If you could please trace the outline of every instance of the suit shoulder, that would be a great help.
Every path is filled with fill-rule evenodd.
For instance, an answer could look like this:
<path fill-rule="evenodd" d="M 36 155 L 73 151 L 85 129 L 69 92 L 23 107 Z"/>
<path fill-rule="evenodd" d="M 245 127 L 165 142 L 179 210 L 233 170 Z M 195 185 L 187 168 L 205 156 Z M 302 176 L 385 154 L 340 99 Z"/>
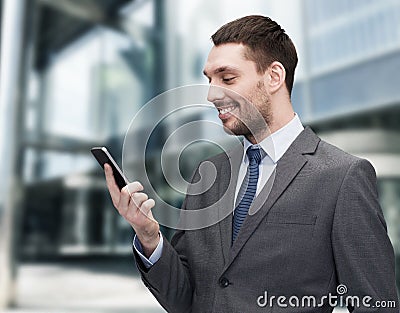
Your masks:
<path fill-rule="evenodd" d="M 207 169 L 207 163 L 212 163 L 217 169 L 221 168 L 221 167 L 224 163 L 229 162 L 229 158 L 228 155 L 229 151 L 223 151 L 223 152 L 213 155 L 204 159 L 197 163 L 192 174 L 191 180 L 193 181 L 197 181 L 199 179 L 199 175 L 198 175 L 200 167 L 206 166 Z"/>
<path fill-rule="evenodd" d="M 356 164 L 371 164 L 366 160 L 361 158 L 344 151 L 338 147 L 331 144 L 323 140 L 321 140 L 316 151 L 314 155 L 314 161 L 323 165 L 327 168 L 337 169 L 341 168 L 347 171 L 350 167 Z"/>
<path fill-rule="evenodd" d="M 243 153 L 243 150 L 241 150 L 241 146 L 240 145 L 236 145 L 236 146 L 232 148 L 222 152 L 209 157 L 201 161 L 200 164 L 204 162 L 210 162 L 216 165 L 226 162 L 232 154 L 237 153 Z"/>
<path fill-rule="evenodd" d="M 224 161 L 229 158 L 227 152 L 222 152 L 207 158 L 202 161 L 203 162 L 208 161 L 214 163 L 219 163 Z"/>
<path fill-rule="evenodd" d="M 332 155 L 330 156 L 335 157 L 338 159 L 343 160 L 349 162 L 354 162 L 360 158 L 349 153 L 332 144 L 329 143 L 321 139 L 320 143 L 319 143 L 317 151 L 318 151 L 327 155 Z"/>

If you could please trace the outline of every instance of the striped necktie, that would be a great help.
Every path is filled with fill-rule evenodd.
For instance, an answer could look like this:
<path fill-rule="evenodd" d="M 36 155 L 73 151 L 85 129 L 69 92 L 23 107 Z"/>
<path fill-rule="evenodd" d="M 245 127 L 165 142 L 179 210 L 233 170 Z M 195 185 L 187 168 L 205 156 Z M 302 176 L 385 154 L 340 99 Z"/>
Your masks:
<path fill-rule="evenodd" d="M 262 159 L 260 148 L 251 146 L 246 151 L 249 161 L 246 175 L 243 181 L 242 187 L 246 188 L 244 193 L 235 209 L 233 222 L 232 241 L 233 242 L 235 241 L 238 235 L 240 229 L 248 213 L 249 208 L 253 201 L 256 193 L 259 174 L 259 165 Z"/>

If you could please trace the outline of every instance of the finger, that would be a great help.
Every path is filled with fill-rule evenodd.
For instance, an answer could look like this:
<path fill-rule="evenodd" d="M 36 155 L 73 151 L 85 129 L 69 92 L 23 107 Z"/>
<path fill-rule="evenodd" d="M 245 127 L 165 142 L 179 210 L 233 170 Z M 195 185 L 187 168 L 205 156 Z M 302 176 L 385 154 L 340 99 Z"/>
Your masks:
<path fill-rule="evenodd" d="M 119 201 L 120 194 L 120 190 L 118 186 L 115 181 L 112 169 L 110 165 L 106 163 L 105 165 L 104 163 L 104 168 L 107 186 L 111 196 L 113 203 L 118 203 Z"/>
<path fill-rule="evenodd" d="M 127 185 L 126 186 L 127 190 L 129 191 L 131 195 L 138 192 L 143 190 L 143 187 L 141 183 L 137 181 L 130 183 Z"/>
<path fill-rule="evenodd" d="M 138 192 L 135 193 L 131 195 L 131 200 L 129 204 L 129 209 L 135 208 L 138 209 L 142 204 L 142 203 L 148 199 L 148 195 L 144 193 Z"/>
<path fill-rule="evenodd" d="M 140 207 L 141 212 L 145 215 L 148 216 L 150 211 L 155 205 L 155 201 L 153 199 L 149 199 L 145 201 L 144 201 Z"/>
<path fill-rule="evenodd" d="M 131 199 L 132 196 L 139 191 L 143 190 L 143 185 L 142 187 L 141 183 L 136 181 L 137 182 L 134 182 L 130 183 L 121 189 L 120 197 L 118 207 L 118 211 L 123 215 L 126 213 L 129 208 L 129 204 L 132 202 Z"/>
<path fill-rule="evenodd" d="M 118 212 L 122 215 L 126 215 L 125 214 L 129 208 L 129 206 L 131 198 L 131 194 L 129 190 L 128 189 L 128 185 L 121 189 L 119 201 L 117 207 Z"/>

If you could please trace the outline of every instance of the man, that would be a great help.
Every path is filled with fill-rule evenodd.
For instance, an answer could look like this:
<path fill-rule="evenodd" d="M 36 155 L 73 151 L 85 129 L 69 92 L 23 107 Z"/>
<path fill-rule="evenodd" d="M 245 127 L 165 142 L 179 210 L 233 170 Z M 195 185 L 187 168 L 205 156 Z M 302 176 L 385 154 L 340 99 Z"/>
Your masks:
<path fill-rule="evenodd" d="M 378 202 L 374 169 L 368 161 L 354 157 L 319 139 L 310 128 L 304 128 L 293 110 L 290 98 L 297 60 L 295 47 L 285 31 L 275 22 L 264 16 L 248 16 L 223 25 L 212 37 L 214 45 L 209 54 L 204 71 L 211 85 L 208 100 L 215 104 L 224 127 L 233 134 L 245 136 L 243 145 L 209 159 L 218 171 L 215 184 L 201 195 L 187 194 L 182 210 L 198 210 L 218 202 L 224 193 L 230 195 L 218 206 L 222 210 L 230 209 L 230 214 L 217 223 L 206 228 L 193 230 L 178 230 L 170 244 L 162 235 L 150 211 L 156 203 L 143 192 L 139 182 L 131 183 L 120 192 L 114 181 L 110 167 L 105 167 L 107 182 L 114 205 L 135 230 L 134 255 L 144 283 L 168 312 L 331 312 L 335 301 L 328 302 L 327 295 L 337 296 L 346 294 L 355 297 L 370 296 L 368 303 L 340 302 L 354 312 L 398 312 L 398 302 L 396 293 L 393 250 L 387 235 L 385 222 Z M 270 129 L 249 126 L 262 124 L 248 104 L 231 99 L 222 87 L 241 95 L 254 105 Z M 392 300 L 397 307 L 381 309 L 376 307 L 376 300 Z M 201 178 L 196 170 L 192 181 L 196 182 Z M 274 152 L 266 142 L 271 138 L 274 144 Z M 256 205 L 259 209 L 249 213 Z M 228 180 L 232 173 L 233 184 Z M 307 305 L 304 300 L 312 301 Z"/>

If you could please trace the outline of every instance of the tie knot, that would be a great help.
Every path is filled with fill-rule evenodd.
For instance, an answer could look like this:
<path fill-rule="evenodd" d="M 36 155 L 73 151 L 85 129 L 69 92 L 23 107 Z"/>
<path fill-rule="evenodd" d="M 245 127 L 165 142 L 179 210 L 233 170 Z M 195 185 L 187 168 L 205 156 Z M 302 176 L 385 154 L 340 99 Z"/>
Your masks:
<path fill-rule="evenodd" d="M 260 164 L 262 157 L 261 152 L 259 147 L 249 147 L 246 152 L 249 159 L 249 162 L 252 163 Z"/>

